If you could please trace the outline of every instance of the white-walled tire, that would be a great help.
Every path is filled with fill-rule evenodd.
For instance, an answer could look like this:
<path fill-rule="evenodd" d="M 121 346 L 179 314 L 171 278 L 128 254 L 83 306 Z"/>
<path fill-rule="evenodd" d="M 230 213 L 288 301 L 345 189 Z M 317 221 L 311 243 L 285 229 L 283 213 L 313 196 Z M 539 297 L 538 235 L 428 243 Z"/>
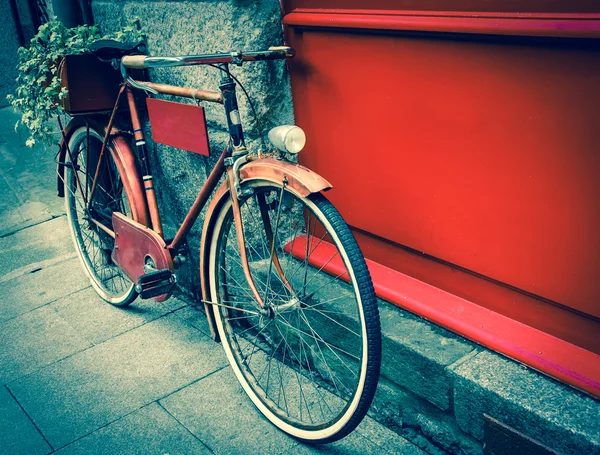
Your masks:
<path fill-rule="evenodd" d="M 254 404 L 272 423 L 285 432 L 305 442 L 332 442 L 345 436 L 357 426 L 366 414 L 374 396 L 380 370 L 381 344 L 379 316 L 371 279 L 363 257 L 348 227 L 338 212 L 324 196 L 317 194 L 302 198 L 270 182 L 256 181 L 241 187 L 250 194 L 240 200 L 250 271 L 267 308 L 259 308 L 243 275 L 230 199 L 224 203 L 217 217 L 210 243 L 209 257 L 211 297 L 217 328 L 233 372 Z M 266 233 L 265 220 L 269 222 L 273 244 Z M 276 253 L 277 260 L 271 260 L 272 248 Z"/>
<path fill-rule="evenodd" d="M 114 240 L 89 220 L 94 217 L 112 230 L 112 211 L 118 211 L 130 216 L 130 207 L 117 166 L 114 163 L 108 144 L 103 156 L 96 190 L 94 191 L 92 209 L 88 211 L 86 201 L 90 194 L 98 157 L 104 136 L 92 128 L 80 127 L 72 133 L 68 145 L 73 161 L 67 152 L 65 160 L 70 163 L 66 166 L 64 179 L 65 209 L 73 241 L 78 255 L 94 289 L 108 303 L 118 306 L 126 306 L 138 297 L 133 284 L 116 264 L 112 263 L 111 255 L 114 244 Z"/>

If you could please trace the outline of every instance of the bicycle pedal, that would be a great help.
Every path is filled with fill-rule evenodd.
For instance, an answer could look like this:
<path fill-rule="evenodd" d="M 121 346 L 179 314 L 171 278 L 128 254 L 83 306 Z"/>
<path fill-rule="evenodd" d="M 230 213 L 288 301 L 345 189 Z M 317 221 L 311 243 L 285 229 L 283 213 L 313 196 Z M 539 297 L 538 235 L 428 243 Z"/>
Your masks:
<path fill-rule="evenodd" d="M 138 278 L 138 282 L 136 286 L 136 290 L 142 299 L 146 299 L 170 292 L 176 282 L 176 276 L 168 269 L 164 269 L 146 273 Z"/>
<path fill-rule="evenodd" d="M 138 279 L 138 284 L 142 285 L 153 282 L 158 281 L 162 281 L 168 279 L 173 275 L 170 269 L 162 269 L 160 270 L 155 270 L 145 273 L 147 274 L 141 275 Z"/>

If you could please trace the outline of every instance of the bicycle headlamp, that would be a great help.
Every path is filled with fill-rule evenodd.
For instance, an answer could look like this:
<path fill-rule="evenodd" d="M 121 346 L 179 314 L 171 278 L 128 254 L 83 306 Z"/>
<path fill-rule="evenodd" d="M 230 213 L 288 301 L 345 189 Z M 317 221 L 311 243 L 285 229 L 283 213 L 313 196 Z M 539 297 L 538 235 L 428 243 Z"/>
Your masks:
<path fill-rule="evenodd" d="M 283 125 L 271 129 L 268 134 L 268 138 L 272 145 L 281 151 L 296 154 L 300 152 L 304 148 L 306 141 L 306 136 L 304 132 L 300 127 L 293 125 Z"/>

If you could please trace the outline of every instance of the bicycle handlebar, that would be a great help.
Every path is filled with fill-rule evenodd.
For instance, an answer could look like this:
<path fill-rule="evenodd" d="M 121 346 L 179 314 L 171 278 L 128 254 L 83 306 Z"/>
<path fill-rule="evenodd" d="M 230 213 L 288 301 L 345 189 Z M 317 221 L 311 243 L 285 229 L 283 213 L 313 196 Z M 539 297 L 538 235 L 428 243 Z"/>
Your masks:
<path fill-rule="evenodd" d="M 121 60 L 122 65 L 127 68 L 134 69 L 140 69 L 160 67 L 172 67 L 224 63 L 232 63 L 240 65 L 245 61 L 251 61 L 272 60 L 290 58 L 294 56 L 295 52 L 293 48 L 284 46 L 272 47 L 265 51 L 237 52 L 183 56 L 169 57 L 151 57 L 140 55 L 124 56 Z"/>

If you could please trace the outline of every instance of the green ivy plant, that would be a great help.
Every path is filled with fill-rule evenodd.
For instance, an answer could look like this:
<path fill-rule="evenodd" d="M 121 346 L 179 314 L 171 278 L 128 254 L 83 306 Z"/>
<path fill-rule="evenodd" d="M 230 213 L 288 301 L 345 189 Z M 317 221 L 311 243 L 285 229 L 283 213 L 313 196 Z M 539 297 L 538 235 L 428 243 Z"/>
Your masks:
<path fill-rule="evenodd" d="M 130 24 L 113 34 L 103 36 L 96 25 L 84 25 L 68 29 L 58 20 L 52 20 L 39 27 L 38 33 L 31 39 L 29 47 L 19 47 L 18 52 L 19 57 L 17 87 L 14 95 L 8 95 L 8 100 L 22 115 L 15 128 L 22 124 L 29 130 L 29 136 L 26 141 L 26 145 L 31 147 L 37 143 L 50 144 L 54 141 L 53 130 L 48 121 L 55 116 L 65 112 L 59 101 L 67 97 L 67 89 L 61 86 L 59 65 L 63 56 L 86 53 L 93 42 L 102 39 L 113 39 L 124 42 L 138 43 L 144 38 L 137 21 Z"/>

